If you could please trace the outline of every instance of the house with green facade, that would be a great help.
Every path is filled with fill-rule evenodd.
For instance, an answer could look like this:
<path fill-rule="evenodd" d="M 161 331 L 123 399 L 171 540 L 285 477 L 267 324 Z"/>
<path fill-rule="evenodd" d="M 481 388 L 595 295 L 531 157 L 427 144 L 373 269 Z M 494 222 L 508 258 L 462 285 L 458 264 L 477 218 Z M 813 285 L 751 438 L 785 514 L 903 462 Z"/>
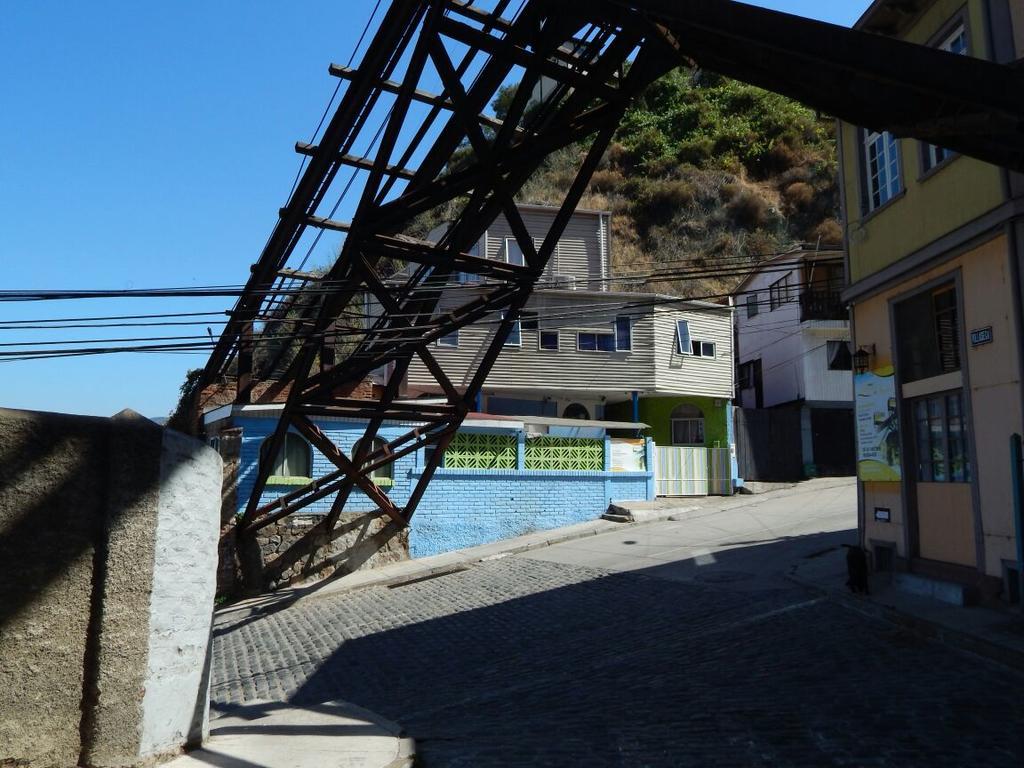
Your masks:
<path fill-rule="evenodd" d="M 536 290 L 486 380 L 476 410 L 490 415 L 603 420 L 646 425 L 642 430 L 659 445 L 729 448 L 728 422 L 734 385 L 733 312 L 731 306 L 652 293 L 613 290 L 622 280 L 611 273 L 610 213 L 580 209 L 574 213 Z M 500 320 L 496 314 L 435 342 L 434 357 L 456 387 L 467 385 Z M 523 258 L 507 221 L 500 216 L 482 236 L 474 254 L 521 265 Z M 417 359 L 410 367 L 405 384 L 407 397 L 426 397 L 443 394 L 425 365 Z M 522 205 L 519 212 L 537 243 L 543 241 L 558 209 Z M 448 288 L 448 302 L 455 307 L 477 288 L 469 276 L 461 276 Z"/>

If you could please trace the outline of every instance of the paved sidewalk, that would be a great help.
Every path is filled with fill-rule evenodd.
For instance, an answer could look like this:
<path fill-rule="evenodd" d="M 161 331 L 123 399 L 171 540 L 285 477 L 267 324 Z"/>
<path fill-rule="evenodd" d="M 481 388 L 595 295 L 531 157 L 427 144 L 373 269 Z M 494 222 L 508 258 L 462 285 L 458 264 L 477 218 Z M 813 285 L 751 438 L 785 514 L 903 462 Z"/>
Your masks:
<path fill-rule="evenodd" d="M 413 765 L 414 741 L 404 736 L 399 726 L 355 705 L 340 701 L 330 701 L 301 708 L 270 702 L 252 702 L 234 709 L 212 722 L 211 734 L 202 747 L 165 764 L 165 768 L 339 768 L 408 768 Z"/>
<path fill-rule="evenodd" d="M 962 607 L 945 603 L 935 599 L 910 594 L 884 582 L 877 573 L 872 575 L 871 594 L 867 596 L 851 594 L 846 585 L 847 575 L 844 549 L 839 547 L 798 563 L 791 570 L 790 576 L 795 582 L 824 594 L 861 613 L 881 618 L 939 642 L 1024 670 L 1024 615 L 1018 612 L 977 606 Z"/>

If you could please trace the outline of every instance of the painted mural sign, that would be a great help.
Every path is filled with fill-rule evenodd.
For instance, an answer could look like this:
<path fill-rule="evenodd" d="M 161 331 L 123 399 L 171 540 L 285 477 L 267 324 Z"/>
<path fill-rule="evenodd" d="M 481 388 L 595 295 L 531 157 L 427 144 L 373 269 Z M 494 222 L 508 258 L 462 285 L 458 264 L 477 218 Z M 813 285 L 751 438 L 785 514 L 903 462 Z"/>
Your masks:
<path fill-rule="evenodd" d="M 611 439 L 611 470 L 617 472 L 636 472 L 645 471 L 645 441 L 641 439 Z"/>
<path fill-rule="evenodd" d="M 865 481 L 899 481 L 901 477 L 899 425 L 894 372 L 890 366 L 870 372 L 856 374 L 854 378 L 855 406 L 858 450 L 858 477 Z"/>

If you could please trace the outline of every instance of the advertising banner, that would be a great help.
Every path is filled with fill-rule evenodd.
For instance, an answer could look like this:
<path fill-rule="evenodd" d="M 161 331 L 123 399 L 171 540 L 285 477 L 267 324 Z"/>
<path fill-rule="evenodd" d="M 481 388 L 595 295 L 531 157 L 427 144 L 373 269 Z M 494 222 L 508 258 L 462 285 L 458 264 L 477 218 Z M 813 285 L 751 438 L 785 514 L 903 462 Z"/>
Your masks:
<path fill-rule="evenodd" d="M 634 472 L 645 471 L 645 439 L 626 439 L 612 438 L 611 443 L 611 470 L 615 472 Z"/>
<path fill-rule="evenodd" d="M 854 383 L 858 460 L 858 477 L 864 481 L 901 481 L 899 424 L 894 370 L 889 366 L 870 372 L 855 374 Z"/>

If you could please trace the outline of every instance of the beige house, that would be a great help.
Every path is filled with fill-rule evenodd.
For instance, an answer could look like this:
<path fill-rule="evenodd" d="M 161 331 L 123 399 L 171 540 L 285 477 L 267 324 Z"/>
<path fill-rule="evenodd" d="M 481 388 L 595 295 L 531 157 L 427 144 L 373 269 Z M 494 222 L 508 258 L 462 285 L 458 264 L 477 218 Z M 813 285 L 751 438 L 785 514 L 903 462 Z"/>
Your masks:
<path fill-rule="evenodd" d="M 726 412 L 734 390 L 732 307 L 707 302 L 685 301 L 667 295 L 611 291 L 609 213 L 599 211 L 576 210 L 534 294 L 488 376 L 477 409 L 491 414 L 596 419 L 610 418 L 647 423 L 659 444 L 728 445 Z M 433 353 L 457 388 L 468 384 L 500 318 L 495 315 L 438 340 Z M 522 263 L 522 256 L 506 221 L 500 217 L 482 237 L 475 250 L 488 258 Z M 524 205 L 519 208 L 528 229 L 539 245 L 548 231 L 558 209 Z M 406 395 L 440 394 L 440 389 L 424 365 L 416 359 L 408 371 Z M 438 312 L 468 301 L 476 290 L 467 276 L 447 290 Z M 699 427 L 682 424 L 683 419 L 702 420 Z M 673 435 L 673 419 L 680 421 Z"/>
<path fill-rule="evenodd" d="M 861 535 L 877 570 L 895 570 L 913 588 L 957 600 L 999 595 L 1010 602 L 1019 600 L 1018 522 L 1014 511 L 1015 477 L 1011 459 L 1011 436 L 1022 433 L 1022 329 L 1020 268 L 1024 253 L 1024 179 L 1005 170 L 923 142 L 842 123 L 840 146 L 846 229 L 848 287 L 842 296 L 852 307 Z M 1006 63 L 1020 58 L 1024 39 L 1024 4 L 1005 0 L 877 0 L 857 23 L 859 28 L 962 54 Z"/>

